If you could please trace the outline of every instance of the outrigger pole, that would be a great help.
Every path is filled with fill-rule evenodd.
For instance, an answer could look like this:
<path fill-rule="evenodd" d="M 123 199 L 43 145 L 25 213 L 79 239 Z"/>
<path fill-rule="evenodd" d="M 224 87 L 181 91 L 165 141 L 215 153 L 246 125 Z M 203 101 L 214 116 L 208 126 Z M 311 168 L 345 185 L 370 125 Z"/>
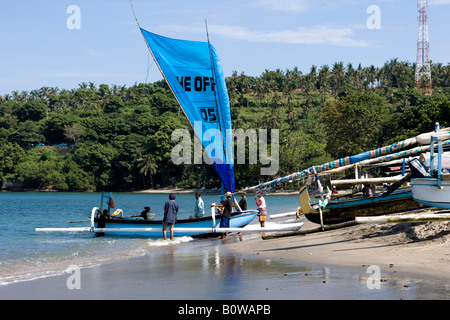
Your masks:
<path fill-rule="evenodd" d="M 246 233 L 265 232 L 288 231 L 294 231 L 300 229 L 303 223 L 297 223 L 284 226 L 279 226 L 271 228 L 270 227 L 264 228 L 258 226 L 250 228 L 174 228 L 173 233 L 218 233 L 235 232 Z M 35 228 L 36 232 L 77 233 L 147 233 L 161 233 L 163 228 L 98 228 L 82 227 L 80 228 Z"/>

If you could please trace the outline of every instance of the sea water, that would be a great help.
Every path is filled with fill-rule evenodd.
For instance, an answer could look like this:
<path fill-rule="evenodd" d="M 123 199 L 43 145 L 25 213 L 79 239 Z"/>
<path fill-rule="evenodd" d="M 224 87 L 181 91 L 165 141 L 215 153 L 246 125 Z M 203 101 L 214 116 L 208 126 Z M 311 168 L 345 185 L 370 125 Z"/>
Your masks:
<path fill-rule="evenodd" d="M 89 233 L 46 233 L 36 232 L 34 228 L 61 228 L 90 226 L 89 222 L 69 224 L 68 221 L 89 220 L 93 207 L 99 207 L 101 202 L 101 193 L 55 193 L 51 192 L 31 193 L 9 193 L 1 192 L 0 200 L 0 285 L 2 285 L 61 274 L 70 266 L 89 267 L 112 261 L 145 255 L 161 249 L 168 245 L 167 241 L 142 237 L 111 236 L 97 237 Z M 168 194 L 113 193 L 116 209 L 123 209 L 124 216 L 140 214 L 145 206 L 150 206 L 152 212 L 156 213 L 156 220 L 162 219 L 164 203 L 168 200 Z M 299 204 L 298 196 L 270 195 L 266 196 L 269 214 L 295 211 Z M 185 219 L 192 215 L 195 202 L 194 194 L 178 194 L 176 200 L 180 207 L 178 218 Z M 202 196 L 205 203 L 205 215 L 210 215 L 210 204 L 220 202 L 220 196 L 216 194 L 206 194 Z M 187 241 L 204 246 L 203 240 L 195 240 L 189 237 L 177 237 L 170 245 L 181 245 Z M 248 209 L 256 209 L 256 203 L 251 195 L 248 200 Z"/>
<path fill-rule="evenodd" d="M 299 262 L 273 259 L 263 259 L 250 255 L 237 254 L 232 249 L 233 243 L 259 237 L 259 234 L 232 235 L 226 243 L 216 239 L 194 239 L 187 237 L 177 237 L 172 241 L 142 237 L 109 236 L 97 237 L 89 233 L 37 233 L 34 228 L 49 227 L 54 228 L 78 226 L 89 226 L 89 222 L 68 225 L 68 221 L 89 220 L 92 208 L 100 205 L 100 193 L 0 193 L 0 299 L 106 299 L 270 299 L 448 299 L 450 286 L 439 279 L 416 278 L 397 274 L 383 275 L 382 290 L 369 290 L 366 284 L 368 275 L 365 269 L 358 270 L 346 267 L 312 265 Z M 145 206 L 150 206 L 157 219 L 162 218 L 164 204 L 168 198 L 168 194 L 149 194 L 115 193 L 116 208 L 123 208 L 125 216 L 139 214 Z M 283 196 L 270 194 L 266 196 L 269 215 L 295 211 L 299 201 L 297 196 Z M 195 201 L 194 194 L 178 194 L 176 200 L 180 206 L 179 219 L 187 218 L 192 214 Z M 82 269 L 82 290 L 67 290 L 67 270 L 73 266 Z M 220 200 L 219 196 L 205 193 L 202 197 L 205 203 L 206 215 L 210 214 L 209 204 Z M 248 196 L 249 209 L 256 209 L 254 197 Z M 252 223 L 258 223 L 256 218 Z"/>

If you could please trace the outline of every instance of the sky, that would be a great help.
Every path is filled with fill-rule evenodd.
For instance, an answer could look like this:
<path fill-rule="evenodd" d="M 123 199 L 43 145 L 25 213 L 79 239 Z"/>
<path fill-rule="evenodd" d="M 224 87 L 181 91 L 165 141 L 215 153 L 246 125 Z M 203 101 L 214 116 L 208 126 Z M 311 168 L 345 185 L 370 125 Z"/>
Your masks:
<path fill-rule="evenodd" d="M 205 19 L 208 24 L 210 40 L 218 50 L 226 76 L 230 76 L 233 71 L 259 77 L 265 70 L 290 69 L 297 67 L 304 73 L 309 73 L 312 65 L 319 67 L 341 61 L 345 64 L 380 67 L 387 61 L 394 58 L 415 63 L 418 37 L 418 9 L 416 0 L 205 0 L 134 0 L 133 4 L 141 27 L 158 34 L 179 39 L 206 41 Z M 0 95 L 9 94 L 13 91 L 28 91 L 38 89 L 44 86 L 68 89 L 78 88 L 81 82 L 100 84 L 131 86 L 136 83 L 157 81 L 163 78 L 153 62 L 135 21 L 129 0 L 32 0 L 12 1 L 0 0 Z M 450 43 L 448 35 L 450 28 L 450 0 L 430 0 L 428 9 L 430 49 L 430 55 L 433 62 L 440 62 L 446 65 L 450 62 Z"/>

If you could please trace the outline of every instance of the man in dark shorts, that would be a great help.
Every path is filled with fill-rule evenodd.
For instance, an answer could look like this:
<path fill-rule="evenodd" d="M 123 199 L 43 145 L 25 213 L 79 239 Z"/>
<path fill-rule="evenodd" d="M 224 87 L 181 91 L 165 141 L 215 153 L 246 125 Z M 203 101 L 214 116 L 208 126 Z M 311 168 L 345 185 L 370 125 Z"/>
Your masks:
<path fill-rule="evenodd" d="M 223 208 L 223 209 L 220 214 L 221 214 L 220 228 L 229 228 L 230 226 L 230 220 L 232 212 L 233 203 L 231 199 L 231 194 L 232 193 L 228 192 L 224 195 L 226 196 L 226 200 L 221 204 L 211 205 L 211 207 L 216 207 Z M 228 232 L 222 234 L 221 239 L 228 238 Z"/>
<path fill-rule="evenodd" d="M 175 225 L 177 219 L 177 215 L 179 208 L 178 204 L 175 201 L 176 196 L 173 193 L 169 195 L 169 201 L 166 202 L 164 208 L 163 229 L 163 237 L 165 241 L 166 239 L 166 229 L 169 225 L 170 231 L 170 240 L 173 240 L 173 231 L 174 223 Z"/>

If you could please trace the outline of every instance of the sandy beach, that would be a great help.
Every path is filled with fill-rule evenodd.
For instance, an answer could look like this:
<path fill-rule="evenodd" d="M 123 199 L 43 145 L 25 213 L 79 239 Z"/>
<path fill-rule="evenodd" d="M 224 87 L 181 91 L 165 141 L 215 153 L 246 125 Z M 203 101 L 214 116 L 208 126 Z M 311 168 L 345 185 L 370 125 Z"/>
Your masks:
<path fill-rule="evenodd" d="M 250 253 L 264 258 L 301 261 L 313 264 L 336 265 L 363 269 L 373 265 L 379 266 L 382 274 L 386 273 L 419 274 L 436 279 L 440 279 L 448 284 L 450 289 L 450 222 L 424 222 L 420 223 L 386 224 L 371 224 L 357 225 L 341 229 L 315 233 L 302 236 L 295 236 L 264 240 L 258 239 L 242 242 L 234 246 L 234 250 L 243 253 Z M 315 224 L 308 222 L 301 229 L 318 228 Z M 415 211 L 425 213 L 442 212 L 436 209 Z"/>

